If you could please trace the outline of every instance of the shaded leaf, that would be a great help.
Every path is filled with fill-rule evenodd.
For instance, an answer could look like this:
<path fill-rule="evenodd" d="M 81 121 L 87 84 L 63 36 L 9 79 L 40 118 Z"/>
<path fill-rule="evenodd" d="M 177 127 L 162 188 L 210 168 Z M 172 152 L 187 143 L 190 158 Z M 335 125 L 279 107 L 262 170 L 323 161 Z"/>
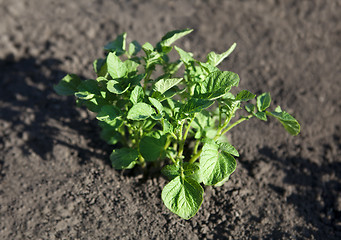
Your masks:
<path fill-rule="evenodd" d="M 98 77 L 103 77 L 105 76 L 107 72 L 107 68 L 106 59 L 105 59 L 99 58 L 101 59 L 98 59 L 93 62 L 93 66 L 96 73 Z"/>
<path fill-rule="evenodd" d="M 100 95 L 100 92 L 97 80 L 89 79 L 84 81 L 83 81 L 78 85 L 77 90 L 78 90 L 75 94 L 76 97 L 82 99 L 86 100 L 91 99 L 96 95 Z"/>
<path fill-rule="evenodd" d="M 113 145 L 121 141 L 122 141 L 122 135 L 117 131 L 117 127 L 114 127 L 104 122 L 99 122 L 101 129 L 100 137 L 110 145 Z M 122 121 L 121 123 L 123 123 Z"/>
<path fill-rule="evenodd" d="M 164 166 L 161 170 L 162 174 L 166 176 L 169 180 L 171 180 L 178 176 L 180 176 L 180 170 L 179 166 L 178 166 L 174 164 L 170 165 L 168 165 Z"/>
<path fill-rule="evenodd" d="M 128 90 L 130 86 L 130 82 L 127 87 L 124 88 L 121 83 L 115 80 L 111 80 L 107 82 L 107 88 L 109 92 L 117 94 L 122 94 Z"/>
<path fill-rule="evenodd" d="M 128 148 L 123 148 L 119 149 L 116 149 L 111 153 L 110 158 L 112 165 L 114 168 L 119 170 L 122 169 L 130 169 L 134 167 L 134 166 L 137 162 L 138 156 L 138 152 L 136 149 Z"/>
<path fill-rule="evenodd" d="M 162 154 L 165 150 L 164 147 L 166 143 L 167 137 L 163 135 L 162 136 L 158 135 L 154 136 L 144 136 L 141 140 L 139 146 L 140 152 L 143 157 L 147 162 L 151 162 L 155 161 L 159 158 L 160 158 Z"/>
<path fill-rule="evenodd" d="M 116 106 L 110 105 L 105 105 L 101 107 L 101 109 L 97 115 L 96 118 L 100 121 L 106 122 L 108 124 L 112 126 L 116 126 L 117 124 L 116 118 L 120 117 L 121 112 L 120 111 Z"/>
<path fill-rule="evenodd" d="M 56 85 L 54 85 L 54 89 L 59 95 L 63 95 L 67 96 L 72 95 L 79 90 L 77 88 L 81 81 L 81 80 L 77 75 L 73 74 L 67 74 L 64 78 L 60 80 L 60 82 Z"/>
<path fill-rule="evenodd" d="M 128 53 L 130 55 L 136 55 L 142 48 L 142 47 L 138 42 L 134 40 L 135 41 L 133 41 L 129 44 L 129 48 Z"/>
<path fill-rule="evenodd" d="M 119 56 L 125 53 L 126 47 L 126 33 L 122 33 L 124 34 L 119 35 L 114 41 L 110 42 L 104 46 L 104 49 L 111 52 L 115 52 L 117 56 Z"/>

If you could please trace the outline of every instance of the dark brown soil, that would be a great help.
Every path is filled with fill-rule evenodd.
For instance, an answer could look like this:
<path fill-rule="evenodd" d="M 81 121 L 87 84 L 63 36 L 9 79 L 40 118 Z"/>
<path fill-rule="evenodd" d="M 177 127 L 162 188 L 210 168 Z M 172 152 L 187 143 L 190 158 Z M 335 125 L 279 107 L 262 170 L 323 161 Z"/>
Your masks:
<path fill-rule="evenodd" d="M 211 1 L 129 0 L 116 1 L 84 0 L 80 1 L 0 0 L 0 239 L 341 239 L 341 48 L 341 2 L 337 0 L 315 0 Z M 111 148 L 100 140 L 96 123 L 87 111 L 75 108 L 74 99 L 57 96 L 51 87 L 67 73 L 75 73 L 87 78 L 93 77 L 92 61 L 103 55 L 102 46 L 122 32 L 128 32 L 128 39 L 154 43 L 167 31 L 188 27 L 196 30 L 190 35 L 177 43 L 182 47 L 193 52 L 200 60 L 211 50 L 219 52 L 227 49 L 233 42 L 238 42 L 237 50 L 220 68 L 240 73 L 241 87 L 256 93 L 270 91 L 275 104 L 279 104 L 300 121 L 303 130 L 299 136 L 291 138 L 276 121 L 264 122 L 253 120 L 232 131 L 230 140 L 241 152 L 238 166 L 230 181 L 220 188 L 206 188 L 204 202 L 198 214 L 189 221 L 182 220 L 168 211 L 161 201 L 161 191 L 166 182 L 162 177 L 152 176 L 143 182 L 140 172 L 116 171 L 109 166 L 108 158 Z"/>

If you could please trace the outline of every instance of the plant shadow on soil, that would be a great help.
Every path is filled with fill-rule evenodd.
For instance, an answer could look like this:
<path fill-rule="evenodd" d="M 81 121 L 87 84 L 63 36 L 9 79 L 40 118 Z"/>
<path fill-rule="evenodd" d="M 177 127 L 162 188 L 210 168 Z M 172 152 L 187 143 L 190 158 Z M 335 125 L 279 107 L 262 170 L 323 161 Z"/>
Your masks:
<path fill-rule="evenodd" d="M 52 152 L 54 145 L 59 144 L 63 145 L 75 150 L 78 154 L 79 164 L 85 164 L 93 156 L 101 158 L 108 164 L 110 146 L 103 142 L 98 135 L 98 127 L 95 120 L 82 117 L 79 111 L 75 109 L 76 103 L 72 97 L 58 97 L 54 91 L 52 86 L 67 74 L 57 68 L 61 64 L 60 60 L 50 58 L 39 62 L 33 57 L 29 57 L 16 60 L 10 55 L 4 59 L 0 59 L 0 69 L 4 69 L 0 72 L 0 101 L 1 105 L 0 114 L 0 120 L 4 120 L 10 128 L 15 131 L 18 139 L 23 139 L 22 149 L 25 155 L 32 151 L 44 160 L 53 160 Z M 83 137 L 92 149 L 104 149 L 103 153 L 97 153 L 86 148 L 72 144 L 72 138 L 78 138 L 79 136 Z M 65 128 L 76 132 L 77 136 L 72 137 L 72 133 L 68 133 L 68 140 L 62 140 L 55 137 Z M 54 120 L 62 124 L 62 128 L 50 121 Z M 3 139 L 0 138 L 0 148 L 5 144 Z"/>
<path fill-rule="evenodd" d="M 327 159 L 324 159 L 321 165 L 315 163 L 308 159 L 303 158 L 299 156 L 289 157 L 284 158 L 280 156 L 271 148 L 266 146 L 259 150 L 259 153 L 268 161 L 275 161 L 275 166 L 281 169 L 285 172 L 284 183 L 293 186 L 298 190 L 287 194 L 285 189 L 270 183 L 269 186 L 271 188 L 280 195 L 286 198 L 288 203 L 294 205 L 298 213 L 304 218 L 306 222 L 311 224 L 317 229 L 330 229 L 331 232 L 341 231 L 336 225 L 340 222 L 341 216 L 341 212 L 335 205 L 337 202 L 337 193 L 341 191 L 341 163 L 337 162 L 330 163 Z M 305 233 L 308 238 L 314 235 L 317 239 L 321 237 L 321 232 L 317 231 L 312 232 L 312 230 L 301 226 L 296 229 L 298 232 Z M 248 166 L 249 173 L 256 166 Z M 323 148 L 329 148 L 326 144 Z M 325 177 L 327 176 L 333 176 L 326 179 Z"/>

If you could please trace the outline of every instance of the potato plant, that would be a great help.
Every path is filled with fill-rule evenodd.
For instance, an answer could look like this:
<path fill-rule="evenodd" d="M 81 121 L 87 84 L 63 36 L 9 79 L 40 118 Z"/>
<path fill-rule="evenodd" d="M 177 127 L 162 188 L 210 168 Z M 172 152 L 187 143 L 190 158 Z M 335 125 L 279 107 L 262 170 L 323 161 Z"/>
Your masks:
<path fill-rule="evenodd" d="M 172 45 L 178 39 L 190 33 L 191 29 L 170 31 L 154 46 L 148 42 L 142 45 L 136 41 L 126 44 L 126 33 L 119 35 L 116 39 L 105 46 L 106 56 L 94 61 L 93 65 L 97 78 L 84 80 L 73 74 L 67 74 L 54 88 L 59 95 L 75 95 L 78 104 L 83 105 L 96 114 L 101 131 L 100 135 L 109 144 L 115 145 L 110 157 L 112 165 L 115 169 L 130 169 L 136 166 L 144 167 L 151 164 L 162 165 L 161 171 L 170 181 L 163 189 L 161 197 L 167 208 L 182 218 L 188 219 L 194 216 L 202 204 L 205 185 L 221 186 L 235 170 L 237 164 L 235 158 L 239 156 L 238 151 L 227 141 L 225 134 L 233 128 L 245 121 L 254 118 L 266 121 L 269 116 L 278 120 L 291 135 L 296 135 L 301 131 L 298 121 L 279 107 L 269 111 L 271 100 L 269 92 L 258 96 L 245 89 L 233 94 L 229 90 L 239 85 L 239 75 L 230 71 L 221 71 L 217 66 L 236 48 L 234 43 L 227 51 L 220 54 L 210 51 L 205 62 L 197 61 L 191 53 Z M 174 48 L 180 58 L 171 62 L 169 54 Z"/>

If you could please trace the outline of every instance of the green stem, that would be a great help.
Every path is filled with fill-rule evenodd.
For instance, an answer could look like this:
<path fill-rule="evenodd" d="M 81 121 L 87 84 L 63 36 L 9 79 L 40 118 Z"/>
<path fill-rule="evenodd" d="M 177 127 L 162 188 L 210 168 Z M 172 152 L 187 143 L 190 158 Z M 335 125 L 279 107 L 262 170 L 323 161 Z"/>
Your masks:
<path fill-rule="evenodd" d="M 193 151 L 193 155 L 195 155 L 197 153 L 199 145 L 200 145 L 200 141 L 198 140 L 197 140 L 194 147 Z"/>
<path fill-rule="evenodd" d="M 234 114 L 237 109 L 236 110 L 237 105 L 235 105 L 230 115 L 225 121 L 223 125 L 219 127 L 216 134 L 214 138 L 214 140 L 217 140 L 222 134 L 223 129 L 227 127 L 232 118 Z"/>
<path fill-rule="evenodd" d="M 252 117 L 254 116 L 251 114 L 246 117 L 244 117 L 240 118 L 240 119 L 229 126 L 220 134 L 220 136 L 223 135 L 234 127 L 246 120 L 248 120 Z"/>
<path fill-rule="evenodd" d="M 219 107 L 218 105 L 219 109 L 219 125 L 218 126 L 220 127 L 222 123 L 222 114 L 220 102 L 219 103 Z"/>
<path fill-rule="evenodd" d="M 195 155 L 193 155 L 189 161 L 189 163 L 193 163 L 200 157 L 202 150 L 203 149 L 199 150 Z"/>
<path fill-rule="evenodd" d="M 150 77 L 152 73 L 152 72 L 150 69 L 147 73 L 147 74 L 144 80 L 144 84 L 143 89 L 146 90 L 147 89 L 147 85 L 149 81 Z"/>
<path fill-rule="evenodd" d="M 187 127 L 184 134 L 180 140 L 180 144 L 179 149 L 178 156 L 181 157 L 183 153 L 184 147 L 188 134 L 189 131 L 192 123 L 194 119 L 196 114 L 195 113 L 191 120 L 187 126 Z M 182 126 L 184 125 L 181 125 L 181 132 L 180 132 L 182 135 Z"/>

